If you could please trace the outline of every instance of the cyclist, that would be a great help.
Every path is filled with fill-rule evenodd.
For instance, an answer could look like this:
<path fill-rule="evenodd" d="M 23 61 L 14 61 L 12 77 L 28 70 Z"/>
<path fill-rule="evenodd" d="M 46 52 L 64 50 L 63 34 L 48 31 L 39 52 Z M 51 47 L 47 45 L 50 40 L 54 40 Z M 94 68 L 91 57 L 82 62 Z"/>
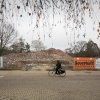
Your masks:
<path fill-rule="evenodd" d="M 56 66 L 56 74 L 59 74 L 59 70 L 61 67 L 61 63 L 58 59 L 57 61 Z"/>

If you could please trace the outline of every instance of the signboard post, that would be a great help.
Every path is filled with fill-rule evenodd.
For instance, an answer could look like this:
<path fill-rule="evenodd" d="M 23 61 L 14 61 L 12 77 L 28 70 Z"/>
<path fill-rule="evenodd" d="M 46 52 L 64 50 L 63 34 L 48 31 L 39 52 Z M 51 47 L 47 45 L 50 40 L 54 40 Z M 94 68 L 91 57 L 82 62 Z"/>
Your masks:
<path fill-rule="evenodd" d="M 95 58 L 74 58 L 74 69 L 95 69 Z"/>
<path fill-rule="evenodd" d="M 3 68 L 3 57 L 0 57 L 0 68 Z"/>

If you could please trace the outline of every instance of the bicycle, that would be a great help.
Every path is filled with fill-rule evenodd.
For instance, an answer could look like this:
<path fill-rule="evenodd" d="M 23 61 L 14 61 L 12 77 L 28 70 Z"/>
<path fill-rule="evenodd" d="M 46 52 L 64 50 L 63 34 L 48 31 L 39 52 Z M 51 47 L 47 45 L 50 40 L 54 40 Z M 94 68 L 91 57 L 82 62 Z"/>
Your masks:
<path fill-rule="evenodd" d="M 57 74 L 56 73 L 56 68 L 54 67 L 53 69 L 48 71 L 48 75 L 51 77 L 56 76 L 54 75 L 61 75 L 59 76 L 64 77 L 66 75 L 66 71 L 65 68 L 61 68 L 59 69 Z"/>

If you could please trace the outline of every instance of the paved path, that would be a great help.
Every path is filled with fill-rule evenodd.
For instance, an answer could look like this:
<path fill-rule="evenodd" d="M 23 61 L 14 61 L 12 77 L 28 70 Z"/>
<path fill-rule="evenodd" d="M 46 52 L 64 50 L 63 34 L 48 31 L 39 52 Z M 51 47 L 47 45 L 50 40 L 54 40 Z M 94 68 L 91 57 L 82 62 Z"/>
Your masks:
<path fill-rule="evenodd" d="M 67 76 L 63 77 L 57 76 L 53 77 L 49 77 L 47 71 L 43 72 L 43 71 L 6 71 L 0 71 L 0 100 L 100 100 L 100 71 L 67 71 Z"/>

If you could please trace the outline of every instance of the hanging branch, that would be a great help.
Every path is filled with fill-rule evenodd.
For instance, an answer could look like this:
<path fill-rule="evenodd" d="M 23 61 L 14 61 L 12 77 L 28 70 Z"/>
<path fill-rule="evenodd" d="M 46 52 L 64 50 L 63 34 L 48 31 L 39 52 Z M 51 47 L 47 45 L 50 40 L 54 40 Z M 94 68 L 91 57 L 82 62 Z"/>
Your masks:
<path fill-rule="evenodd" d="M 93 7 L 98 4 L 99 6 L 98 10 L 99 9 L 100 11 L 100 0 L 15 0 L 11 2 L 11 0 L 10 1 L 8 0 L 2 0 L 1 3 L 1 7 L 3 11 L 4 9 L 2 8 L 8 4 L 11 6 L 9 7 L 5 7 L 8 9 L 6 10 L 5 11 L 5 18 L 8 18 L 9 20 L 9 16 L 7 15 L 13 15 L 12 17 L 10 16 L 10 18 L 14 18 L 14 16 L 18 17 L 19 18 L 15 18 L 19 21 L 20 24 L 20 19 L 23 19 L 24 15 L 23 14 L 27 13 L 30 18 L 30 19 L 32 23 L 36 23 L 35 29 L 38 29 L 39 26 L 42 27 L 39 25 L 41 20 L 43 22 L 42 24 L 45 31 L 48 28 L 49 32 L 49 34 L 51 34 L 51 30 L 52 28 L 57 26 L 57 22 L 59 22 L 59 17 L 59 15 L 61 19 L 60 24 L 62 20 L 65 24 L 65 31 L 66 29 L 66 28 L 73 31 L 73 32 L 73 36 L 75 32 L 74 32 L 71 27 L 73 25 L 70 23 L 74 23 L 74 30 L 80 29 L 86 24 L 85 21 L 85 14 L 88 10 L 89 14 L 89 17 L 92 18 L 94 14 L 94 16 L 98 19 L 98 22 L 100 22 L 96 15 L 96 14 Z M 52 19 L 50 22 L 49 20 L 51 17 L 52 15 Z M 22 8 L 23 10 L 24 9 L 22 14 L 21 12 Z M 37 21 L 34 21 L 34 15 L 36 19 L 35 20 Z M 0 14 L 2 14 L 2 12 L 0 9 Z M 12 13 L 11 11 L 13 10 L 13 14 L 10 13 Z M 56 15 L 58 18 L 58 19 L 56 19 Z M 66 18 L 62 18 L 65 16 L 66 16 Z M 67 34 L 71 34 L 69 33 L 67 32 Z M 20 14 L 19 16 L 17 15 Z M 45 27 L 46 26 L 47 26 L 49 27 Z M 5 4 L 3 3 L 7 3 Z M 9 1 L 9 3 L 8 2 Z"/>

